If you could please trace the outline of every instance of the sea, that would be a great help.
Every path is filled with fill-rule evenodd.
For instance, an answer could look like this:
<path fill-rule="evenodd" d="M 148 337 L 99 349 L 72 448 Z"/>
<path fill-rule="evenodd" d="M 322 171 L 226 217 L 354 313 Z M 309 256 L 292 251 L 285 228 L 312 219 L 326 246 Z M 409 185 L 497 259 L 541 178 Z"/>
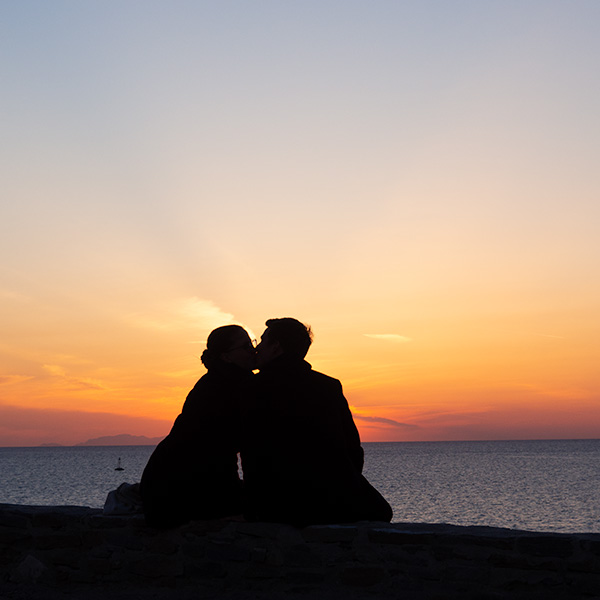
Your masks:
<path fill-rule="evenodd" d="M 536 440 L 530 441 L 400 442 L 364 443 L 365 455 L 364 474 L 391 504 L 394 514 L 393 522 L 429 523 L 488 526 L 534 531 L 565 532 L 600 532 L 600 440 Z M 153 450 L 153 446 L 57 447 L 0 448 L 0 503 L 30 505 L 70 505 L 102 508 L 109 492 L 124 482 L 134 483 L 139 481 L 144 467 Z M 115 470 L 120 463 L 122 470 Z"/>

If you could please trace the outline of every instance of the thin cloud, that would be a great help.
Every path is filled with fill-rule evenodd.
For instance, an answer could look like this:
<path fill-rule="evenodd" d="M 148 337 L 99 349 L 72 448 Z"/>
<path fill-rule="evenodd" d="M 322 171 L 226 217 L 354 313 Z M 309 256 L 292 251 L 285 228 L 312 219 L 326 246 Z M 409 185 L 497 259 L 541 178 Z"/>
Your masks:
<path fill-rule="evenodd" d="M 128 321 L 137 326 L 145 328 L 165 331 L 199 329 L 212 329 L 218 326 L 234 323 L 234 316 L 222 310 L 210 300 L 206 300 L 196 297 L 191 297 L 178 300 L 159 311 L 155 310 L 150 313 L 138 313 L 129 316 Z"/>
<path fill-rule="evenodd" d="M 390 419 L 381 417 L 365 416 L 355 414 L 352 416 L 356 419 L 368 422 L 385 424 L 399 429 L 417 429 L 421 428 L 418 425 L 399 422 L 395 420 Z"/>
<path fill-rule="evenodd" d="M 211 326 L 224 324 L 233 322 L 234 318 L 232 314 L 223 311 L 211 301 L 205 300 L 196 297 L 192 297 L 181 301 L 177 309 L 180 315 L 189 320 L 210 324 Z"/>
<path fill-rule="evenodd" d="M 63 367 L 56 365 L 44 364 L 42 367 L 44 371 L 45 371 L 52 376 L 61 377 L 67 377 L 66 371 Z"/>
<path fill-rule="evenodd" d="M 64 368 L 58 365 L 45 364 L 41 367 L 52 377 L 58 378 L 63 380 L 69 389 L 73 390 L 90 389 L 98 390 L 109 389 L 102 382 L 89 378 L 82 378 L 70 376 Z"/>
<path fill-rule="evenodd" d="M 406 343 L 412 341 L 412 339 L 408 337 L 396 334 L 364 334 L 364 336 L 369 338 L 395 343 Z"/>
<path fill-rule="evenodd" d="M 8 385 L 21 383 L 25 381 L 33 379 L 33 376 L 15 375 L 6 375 L 4 376 L 0 376 L 0 385 Z"/>

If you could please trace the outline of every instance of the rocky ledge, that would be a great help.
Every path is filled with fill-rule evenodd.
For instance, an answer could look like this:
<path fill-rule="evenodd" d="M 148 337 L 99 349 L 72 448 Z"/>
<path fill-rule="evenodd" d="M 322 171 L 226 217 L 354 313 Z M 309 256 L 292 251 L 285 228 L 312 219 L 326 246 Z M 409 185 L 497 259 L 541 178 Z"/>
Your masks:
<path fill-rule="evenodd" d="M 312 526 L 300 530 L 286 525 L 219 520 L 192 523 L 174 530 L 159 531 L 148 528 L 140 516 L 104 516 L 101 510 L 79 507 L 46 507 L 0 505 L 0 599 L 54 600 L 59 598 L 112 599 L 251 599 L 280 598 L 284 593 L 299 598 L 345 600 L 384 597 L 411 599 L 497 599 L 600 598 L 600 534 L 552 534 L 483 527 L 462 527 L 439 524 L 417 524 L 364 522 L 345 525 Z"/>

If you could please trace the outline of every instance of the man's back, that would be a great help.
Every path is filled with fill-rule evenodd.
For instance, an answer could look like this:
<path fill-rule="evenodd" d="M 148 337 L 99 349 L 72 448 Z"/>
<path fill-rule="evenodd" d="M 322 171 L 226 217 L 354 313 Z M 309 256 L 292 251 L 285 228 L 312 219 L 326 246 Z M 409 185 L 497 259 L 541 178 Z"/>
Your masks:
<path fill-rule="evenodd" d="M 307 362 L 283 355 L 263 368 L 256 378 L 256 386 L 245 412 L 245 442 L 242 451 L 242 461 L 247 499 L 247 516 L 252 519 L 287 522 L 299 525 L 314 523 L 343 522 L 362 520 L 391 520 L 391 509 L 387 503 L 362 475 L 363 453 L 359 436 L 339 381 L 314 371 Z"/>

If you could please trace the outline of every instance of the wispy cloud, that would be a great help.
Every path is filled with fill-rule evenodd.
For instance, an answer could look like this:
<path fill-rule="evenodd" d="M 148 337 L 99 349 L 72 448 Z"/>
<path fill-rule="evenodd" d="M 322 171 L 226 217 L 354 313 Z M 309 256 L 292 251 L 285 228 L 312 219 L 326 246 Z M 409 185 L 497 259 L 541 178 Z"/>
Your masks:
<path fill-rule="evenodd" d="M 363 421 L 375 423 L 379 423 L 394 427 L 400 429 L 419 429 L 419 426 L 414 424 L 403 423 L 395 420 L 381 417 L 371 416 L 365 416 L 361 415 L 353 414 L 354 419 L 357 419 Z"/>
<path fill-rule="evenodd" d="M 0 377 L 0 385 L 5 385 L 18 384 L 28 380 L 34 379 L 32 376 L 18 375 L 4 375 Z"/>
<path fill-rule="evenodd" d="M 140 327 L 165 331 L 199 329 L 212 329 L 218 326 L 234 323 L 234 316 L 222 310 L 210 300 L 206 300 L 196 297 L 191 297 L 178 300 L 162 308 L 147 312 L 129 315 L 127 319 L 130 323 Z"/>
<path fill-rule="evenodd" d="M 42 367 L 50 376 L 62 379 L 69 389 L 97 389 L 95 390 L 109 389 L 103 383 L 97 380 L 85 377 L 83 378 L 71 376 L 64 368 L 58 365 L 44 364 Z"/>
<path fill-rule="evenodd" d="M 179 314 L 186 319 L 210 324 L 210 326 L 233 322 L 234 318 L 232 314 L 223 311 L 211 301 L 205 300 L 195 297 L 191 297 L 180 302 L 178 308 Z"/>
<path fill-rule="evenodd" d="M 412 339 L 408 337 L 397 334 L 364 334 L 364 336 L 369 338 L 395 343 L 406 343 L 412 341 Z"/>
<path fill-rule="evenodd" d="M 63 377 L 67 377 L 66 371 L 62 366 L 56 365 L 44 364 L 42 367 L 44 371 L 45 371 L 52 376 Z"/>

